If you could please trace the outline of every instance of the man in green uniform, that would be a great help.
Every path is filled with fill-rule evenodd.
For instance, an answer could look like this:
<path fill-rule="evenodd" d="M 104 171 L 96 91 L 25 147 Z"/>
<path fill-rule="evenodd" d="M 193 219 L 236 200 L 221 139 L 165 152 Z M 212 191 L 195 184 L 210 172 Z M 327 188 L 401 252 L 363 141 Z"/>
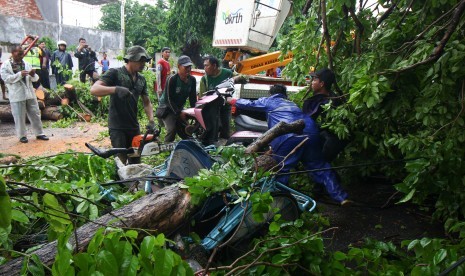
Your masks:
<path fill-rule="evenodd" d="M 111 68 L 91 87 L 90 91 L 93 96 L 105 96 L 110 95 L 110 101 L 108 121 L 111 144 L 115 148 L 130 148 L 133 137 L 140 134 L 140 129 L 137 117 L 139 96 L 143 101 L 144 110 L 149 120 L 147 127 L 148 130 L 153 130 L 155 126 L 153 115 L 153 108 L 147 93 L 147 87 L 145 77 L 140 73 L 145 67 L 146 63 L 151 59 L 144 48 L 140 46 L 133 46 L 127 50 L 127 54 L 124 58 L 126 64 L 119 68 Z M 123 163 L 126 163 L 127 156 L 120 154 L 119 157 Z"/>
<path fill-rule="evenodd" d="M 183 55 L 178 58 L 178 74 L 171 76 L 167 79 L 165 87 L 159 101 L 159 106 L 156 113 L 157 117 L 162 120 L 166 129 L 166 135 L 164 140 L 166 143 L 174 141 L 176 134 L 176 123 L 187 100 L 189 97 L 190 106 L 194 108 L 196 100 L 196 80 L 191 74 L 192 60 L 187 56 Z"/>
<path fill-rule="evenodd" d="M 206 91 L 213 90 L 217 85 L 221 83 L 225 80 L 233 77 L 233 73 L 230 69 L 221 68 L 219 65 L 219 60 L 213 56 L 209 56 L 204 59 L 204 65 L 205 75 L 201 78 L 199 92 L 199 97 L 202 97 Z M 227 101 L 225 104 L 220 107 L 219 112 L 219 127 L 218 124 L 218 120 L 216 120 L 211 122 L 213 126 L 211 130 L 213 133 L 209 135 L 213 135 L 216 137 L 212 137 L 212 141 L 217 141 L 218 127 L 220 130 L 220 138 L 228 139 L 230 135 L 231 105 Z M 216 118 L 216 115 L 211 117 Z"/>

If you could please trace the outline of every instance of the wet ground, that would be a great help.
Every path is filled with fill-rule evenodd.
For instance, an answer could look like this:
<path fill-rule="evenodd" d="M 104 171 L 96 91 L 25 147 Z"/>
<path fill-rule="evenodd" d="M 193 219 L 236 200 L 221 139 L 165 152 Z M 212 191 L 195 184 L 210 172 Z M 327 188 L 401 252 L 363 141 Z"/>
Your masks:
<path fill-rule="evenodd" d="M 362 183 L 346 187 L 350 197 L 355 203 L 349 207 L 341 207 L 326 200 L 317 200 L 318 211 L 324 216 L 329 218 L 330 226 L 339 228 L 333 232 L 325 234 L 327 249 L 345 251 L 350 244 L 357 246 L 362 246 L 366 238 L 372 238 L 381 241 L 387 242 L 391 241 L 395 244 L 399 244 L 401 240 L 419 239 L 426 237 L 444 237 L 442 224 L 437 222 L 433 223 L 430 214 L 423 211 L 417 206 L 409 203 L 396 204 L 403 196 L 396 192 L 392 184 L 383 183 L 375 179 L 367 179 Z"/>

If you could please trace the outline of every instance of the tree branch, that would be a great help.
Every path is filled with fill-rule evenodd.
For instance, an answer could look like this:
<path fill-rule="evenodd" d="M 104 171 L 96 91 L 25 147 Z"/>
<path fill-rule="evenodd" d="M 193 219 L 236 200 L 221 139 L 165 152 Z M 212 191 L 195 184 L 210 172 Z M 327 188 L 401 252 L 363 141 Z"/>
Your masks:
<path fill-rule="evenodd" d="M 356 25 L 358 30 L 360 31 L 356 32 L 355 42 L 355 46 L 357 53 L 360 58 L 361 54 L 361 39 L 364 31 L 364 27 L 363 25 L 356 15 L 353 7 L 349 7 L 351 8 L 348 8 L 350 14 Z"/>
<path fill-rule="evenodd" d="M 386 10 L 386 11 L 377 21 L 377 26 L 378 26 L 386 19 L 390 16 L 397 6 L 398 2 L 398 1 L 394 3 Z"/>
<path fill-rule="evenodd" d="M 328 57 L 328 65 L 329 69 L 333 70 L 334 68 L 333 64 L 333 60 L 331 52 L 331 40 L 328 28 L 327 20 L 326 15 L 326 0 L 321 0 L 321 13 L 323 28 L 323 34 L 325 39 L 326 45 L 326 53 Z"/>
<path fill-rule="evenodd" d="M 380 75 L 388 73 L 400 73 L 414 69 L 422 65 L 438 60 L 442 54 L 446 45 L 453 33 L 456 29 L 463 13 L 465 9 L 465 0 L 462 0 L 455 10 L 449 25 L 443 37 L 440 41 L 438 45 L 434 48 L 432 54 L 426 59 L 420 62 L 401 68 L 397 70 L 381 72 L 379 73 Z"/>
<path fill-rule="evenodd" d="M 400 29 L 400 26 L 403 22 L 408 13 L 412 6 L 415 0 L 411 0 L 410 4 L 408 6 L 404 12 L 404 13 L 401 19 L 396 26 L 396 28 Z"/>
<path fill-rule="evenodd" d="M 313 0 L 307 0 L 303 8 L 302 9 L 302 13 L 305 17 L 307 15 L 308 11 L 310 8 L 313 2 Z"/>
<path fill-rule="evenodd" d="M 416 36 L 414 40 L 404 43 L 403 45 L 393 52 L 391 53 L 396 53 L 403 50 L 404 49 L 410 45 L 414 44 L 415 42 L 423 37 L 425 33 L 429 31 L 430 28 L 440 21 L 446 17 L 456 9 L 460 4 L 461 3 L 457 3 L 452 9 L 445 13 L 437 19 L 432 23 L 425 28 L 421 33 Z"/>

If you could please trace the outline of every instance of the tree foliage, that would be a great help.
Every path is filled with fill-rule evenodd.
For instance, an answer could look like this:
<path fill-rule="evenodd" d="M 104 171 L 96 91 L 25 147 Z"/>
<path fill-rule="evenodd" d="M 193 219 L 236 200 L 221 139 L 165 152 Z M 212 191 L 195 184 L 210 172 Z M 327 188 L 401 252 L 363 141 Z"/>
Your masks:
<path fill-rule="evenodd" d="M 295 60 L 286 67 L 286 75 L 296 80 L 303 80 L 311 68 L 329 67 L 334 69 L 337 75 L 339 90 L 347 100 L 346 104 L 335 110 L 328 111 L 332 121 L 325 125 L 343 137 L 350 137 L 351 143 L 346 152 L 355 161 L 401 159 L 406 160 L 403 166 L 384 166 L 379 171 L 395 179 L 402 179 L 396 188 L 406 195 L 401 201 L 412 201 L 420 204 L 429 203 L 434 205 L 436 217 L 448 221 L 448 227 L 465 215 L 464 199 L 465 178 L 463 177 L 465 148 L 464 115 L 465 71 L 461 69 L 465 61 L 464 18 L 465 1 L 445 0 L 434 0 L 425 2 L 408 0 L 380 1 L 369 6 L 366 1 L 343 0 L 335 1 L 317 1 L 307 0 L 302 11 L 303 17 L 281 44 L 283 51 L 293 50 Z M 365 174 L 372 173 L 374 169 L 365 169 L 359 172 Z"/>
<path fill-rule="evenodd" d="M 170 13 L 168 19 L 168 37 L 176 46 L 180 48 L 182 54 L 185 54 L 191 57 L 196 67 L 203 68 L 203 64 L 201 56 L 205 54 L 213 54 L 218 55 L 222 52 L 211 47 L 212 43 L 217 1 L 213 0 L 200 1 L 182 0 L 170 0 Z"/>
<path fill-rule="evenodd" d="M 147 48 L 152 53 L 159 51 L 162 47 L 167 46 L 168 40 L 166 36 L 166 26 L 167 14 L 163 1 L 159 0 L 156 6 L 145 4 L 141 5 L 138 1 L 128 0 L 125 5 L 125 46 L 128 47 L 135 45 L 140 45 Z M 121 2 L 107 4 L 102 7 L 102 17 L 99 26 L 100 29 L 119 32 L 121 29 Z"/>

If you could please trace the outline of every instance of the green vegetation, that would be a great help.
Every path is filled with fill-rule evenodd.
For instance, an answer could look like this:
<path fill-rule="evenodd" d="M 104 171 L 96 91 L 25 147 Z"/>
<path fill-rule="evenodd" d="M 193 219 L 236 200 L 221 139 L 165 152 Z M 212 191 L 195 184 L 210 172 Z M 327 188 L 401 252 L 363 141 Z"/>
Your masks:
<path fill-rule="evenodd" d="M 369 7 L 366 1 L 337 0 L 331 1 L 296 0 L 293 7 L 293 16 L 289 18 L 273 47 L 284 52 L 293 51 L 294 59 L 282 73 L 292 79 L 303 83 L 311 68 L 331 67 L 336 73 L 338 82 L 337 92 L 347 101 L 341 107 L 326 110 L 329 121 L 322 126 L 351 141 L 335 164 L 347 165 L 372 161 L 404 161 L 377 166 L 367 166 L 349 170 L 343 178 L 355 181 L 365 176 L 381 175 L 398 183 L 394 186 L 403 196 L 399 203 L 411 202 L 432 213 L 435 220 L 443 222 L 447 238 L 423 238 L 396 243 L 370 240 L 342 251 L 331 252 L 324 249 L 323 234 L 334 230 L 327 219 L 318 214 L 305 214 L 293 222 L 283 222 L 277 215 L 269 225 L 267 234 L 251 242 L 250 253 L 242 255 L 236 262 L 213 263 L 211 274 L 296 275 L 436 275 L 446 270 L 465 255 L 465 211 L 464 144 L 465 138 L 463 113 L 465 84 L 465 71 L 461 68 L 465 62 L 464 16 L 465 0 L 395 1 L 380 0 Z M 191 271 L 181 257 L 169 249 L 171 237 L 148 235 L 150 229 L 124 229 L 108 227 L 97 232 L 86 251 L 74 254 L 67 243 L 72 231 L 86 222 L 143 196 L 142 192 L 130 193 L 117 185 L 111 186 L 118 200 L 111 205 L 100 195 L 99 184 L 116 180 L 113 163 L 91 156 L 74 153 L 67 153 L 47 159 L 31 160 L 21 165 L 0 167 L 0 265 L 15 257 L 26 256 L 22 274 L 86 275 L 90 274 L 191 275 Z M 220 54 L 210 48 L 212 36 L 216 1 L 195 1 L 171 0 L 166 7 L 160 0 L 156 8 L 127 0 L 126 45 L 140 44 L 154 52 L 166 45 L 195 57 L 207 53 Z M 224 190 L 238 195 L 238 202 L 249 198 L 256 203 L 254 217 L 259 219 L 262 213 L 268 211 L 271 194 L 252 194 L 251 184 L 263 175 L 252 170 L 251 157 L 245 156 L 240 148 L 230 147 L 219 152 L 225 162 L 186 180 L 181 186 L 191 193 L 193 203 L 201 204 L 206 197 Z M 45 267 L 35 255 L 25 250 L 45 241 L 58 239 L 58 255 L 52 267 Z M 99 103 L 89 94 L 89 85 L 74 81 L 80 100 L 101 118 L 105 118 L 108 105 L 108 96 Z M 105 5 L 101 29 L 120 31 L 119 4 Z M 156 107 L 153 91 L 153 73 L 145 71 L 149 94 Z M 9 196 L 6 191 L 25 187 L 33 191 L 26 195 Z M 307 91 L 302 91 L 292 98 L 300 105 Z M 166 155 L 145 160 L 152 165 L 159 164 Z M 449 275 L 464 275 L 464 264 L 453 270 Z M 18 248 L 25 239 L 35 241 L 24 248 Z M 309 181 L 302 176 L 294 176 L 294 182 Z M 62 122 L 65 126 L 71 119 Z"/>

